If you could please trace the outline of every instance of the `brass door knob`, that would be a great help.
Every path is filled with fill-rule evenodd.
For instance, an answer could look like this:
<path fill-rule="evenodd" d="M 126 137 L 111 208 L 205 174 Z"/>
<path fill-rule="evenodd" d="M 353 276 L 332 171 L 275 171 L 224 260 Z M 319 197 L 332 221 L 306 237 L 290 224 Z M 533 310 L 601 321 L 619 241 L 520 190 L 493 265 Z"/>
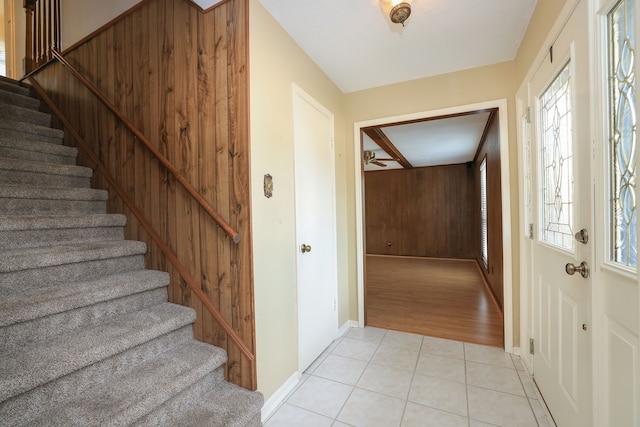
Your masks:
<path fill-rule="evenodd" d="M 588 266 L 585 262 L 581 262 L 580 266 L 576 266 L 572 263 L 567 263 L 565 267 L 566 274 L 573 275 L 577 272 L 579 272 L 583 278 L 587 278 L 589 275 L 589 270 Z"/>
<path fill-rule="evenodd" d="M 302 253 L 306 253 L 311 251 L 311 247 L 310 245 L 302 244 L 301 247 L 301 251 Z"/>

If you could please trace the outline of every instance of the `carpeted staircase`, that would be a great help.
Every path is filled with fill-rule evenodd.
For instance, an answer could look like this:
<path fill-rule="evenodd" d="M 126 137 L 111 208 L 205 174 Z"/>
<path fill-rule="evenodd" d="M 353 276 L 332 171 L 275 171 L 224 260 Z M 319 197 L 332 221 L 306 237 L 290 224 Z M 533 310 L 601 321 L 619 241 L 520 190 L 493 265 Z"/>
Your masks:
<path fill-rule="evenodd" d="M 144 269 L 145 243 L 124 240 L 125 216 L 105 213 L 107 192 L 89 188 L 92 169 L 75 166 L 77 149 L 62 145 L 62 131 L 50 128 L 50 116 L 38 111 L 39 101 L 31 97 L 29 89 L 3 77 L 0 81 L 0 426 L 246 426 L 259 426 L 263 396 L 258 392 L 251 392 L 224 381 L 223 371 L 226 355 L 225 350 L 194 340 L 192 330 L 195 313 L 192 309 L 167 302 L 168 274 Z"/>

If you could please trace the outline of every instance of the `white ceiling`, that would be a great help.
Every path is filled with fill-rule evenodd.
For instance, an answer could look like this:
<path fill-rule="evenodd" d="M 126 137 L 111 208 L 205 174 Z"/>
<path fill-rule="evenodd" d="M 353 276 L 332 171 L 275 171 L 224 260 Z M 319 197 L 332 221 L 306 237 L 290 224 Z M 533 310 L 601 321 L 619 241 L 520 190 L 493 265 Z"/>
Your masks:
<path fill-rule="evenodd" d="M 382 131 L 413 167 L 421 167 L 472 162 L 490 115 L 489 111 L 480 113 L 420 122 L 383 127 Z M 363 138 L 363 151 L 374 151 L 377 159 L 390 158 L 383 150 L 365 134 Z M 369 163 L 364 166 L 364 171 L 399 169 L 403 167 L 397 162 L 393 161 L 382 161 L 388 166 L 384 167 Z"/>
<path fill-rule="evenodd" d="M 342 91 L 346 93 L 512 60 L 515 56 L 536 4 L 536 0 L 412 0 L 412 12 L 404 27 L 391 23 L 377 0 L 259 0 L 296 42 Z M 472 160 L 477 148 L 488 117 L 488 113 L 382 128 L 388 138 L 414 167 L 462 163 Z M 364 135 L 364 150 L 374 150 L 378 158 L 389 158 L 368 136 Z M 397 162 L 387 162 L 386 169 L 401 168 Z M 366 165 L 365 170 L 382 169 L 374 165 Z"/>
<path fill-rule="evenodd" d="M 191 0 L 199 6 L 204 10 L 206 10 L 214 5 L 218 3 L 223 0 Z"/>
<path fill-rule="evenodd" d="M 381 8 L 379 0 L 259 0 L 298 44 L 344 93 L 512 60 L 515 56 L 537 0 L 412 0 L 412 14 L 403 26 L 392 24 Z"/>

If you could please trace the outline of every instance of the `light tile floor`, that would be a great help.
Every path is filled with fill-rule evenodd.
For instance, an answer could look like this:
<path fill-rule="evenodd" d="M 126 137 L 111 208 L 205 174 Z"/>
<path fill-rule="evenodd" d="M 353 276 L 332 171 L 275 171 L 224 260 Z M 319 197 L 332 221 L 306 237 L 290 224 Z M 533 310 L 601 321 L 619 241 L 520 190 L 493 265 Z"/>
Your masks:
<path fill-rule="evenodd" d="M 488 427 L 493 426 L 516 427 L 554 427 L 553 421 L 548 418 L 519 357 L 510 355 L 496 348 L 368 327 L 350 329 L 346 335 L 338 339 L 307 369 L 297 387 L 263 426 L 268 427 L 330 427 L 356 426 L 361 427 Z"/>

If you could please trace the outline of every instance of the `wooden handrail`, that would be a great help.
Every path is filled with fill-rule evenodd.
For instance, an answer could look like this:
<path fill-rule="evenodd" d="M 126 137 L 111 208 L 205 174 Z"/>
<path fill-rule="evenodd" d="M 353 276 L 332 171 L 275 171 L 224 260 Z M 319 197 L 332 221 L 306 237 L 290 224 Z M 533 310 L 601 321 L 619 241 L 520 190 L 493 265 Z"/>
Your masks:
<path fill-rule="evenodd" d="M 240 242 L 240 236 L 225 220 L 204 198 L 193 186 L 163 154 L 154 146 L 150 142 L 139 129 L 129 121 L 119 109 L 114 105 L 87 79 L 71 64 L 66 60 L 58 50 L 52 49 L 52 55 L 59 61 L 99 99 L 151 152 L 170 173 L 180 182 L 183 187 L 214 220 L 236 244 Z"/>
<path fill-rule="evenodd" d="M 203 305 L 216 320 L 242 353 L 251 363 L 255 363 L 255 355 L 251 350 L 204 293 L 194 278 L 180 261 L 175 253 L 163 240 L 146 218 L 143 212 L 138 209 L 134 202 L 126 193 L 93 151 L 49 97 L 32 75 L 27 78 L 39 95 L 58 118 L 76 141 L 81 149 L 86 153 L 111 186 L 152 239 L 175 268 L 191 289 L 201 301 Z"/>

